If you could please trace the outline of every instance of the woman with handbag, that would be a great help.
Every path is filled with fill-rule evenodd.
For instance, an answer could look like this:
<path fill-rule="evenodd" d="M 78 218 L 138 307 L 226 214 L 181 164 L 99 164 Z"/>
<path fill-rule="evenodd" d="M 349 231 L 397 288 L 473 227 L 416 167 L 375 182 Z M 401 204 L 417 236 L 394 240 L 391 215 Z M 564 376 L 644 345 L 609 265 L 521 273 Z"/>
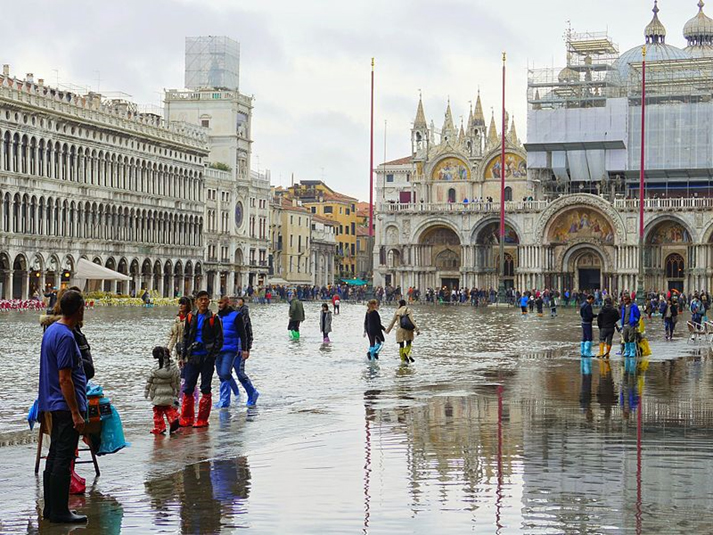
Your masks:
<path fill-rule="evenodd" d="M 395 313 L 393 318 L 386 331 L 388 335 L 393 327 L 397 325 L 396 334 L 396 341 L 399 345 L 399 353 L 402 362 L 407 364 L 415 360 L 410 356 L 412 344 L 414 338 L 414 334 L 419 334 L 420 332 L 414 320 L 412 312 L 404 300 L 399 300 L 399 307 Z"/>

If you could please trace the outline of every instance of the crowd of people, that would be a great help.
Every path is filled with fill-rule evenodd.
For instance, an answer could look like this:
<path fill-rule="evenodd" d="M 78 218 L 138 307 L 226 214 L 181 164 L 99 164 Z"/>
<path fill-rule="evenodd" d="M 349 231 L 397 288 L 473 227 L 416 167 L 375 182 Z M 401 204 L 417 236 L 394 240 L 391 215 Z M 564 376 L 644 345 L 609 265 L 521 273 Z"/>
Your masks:
<path fill-rule="evenodd" d="M 232 396 L 239 396 L 238 381 L 246 391 L 248 407 L 254 407 L 260 394 L 244 370 L 252 348 L 253 332 L 249 311 L 244 298 L 238 298 L 234 306 L 228 296 L 218 300 L 218 311 L 215 315 L 210 308 L 211 299 L 207 291 L 199 291 L 193 300 L 182 296 L 178 302 L 178 312 L 167 333 L 165 345 L 156 346 L 151 353 L 157 364 L 147 373 L 145 396 L 153 404 L 153 434 L 174 433 L 181 427 L 207 427 L 213 402 L 211 385 L 216 370 L 220 381 L 220 391 L 216 408 L 229 408 Z M 94 365 L 89 344 L 82 330 L 84 320 L 85 300 L 79 288 L 71 287 L 56 294 L 54 308 L 40 318 L 44 331 L 41 347 L 39 383 L 37 406 L 40 418 L 51 418 L 51 443 L 43 476 L 44 518 L 57 523 L 84 523 L 88 518 L 68 509 L 68 500 L 79 438 L 85 428 L 88 405 L 87 396 L 88 382 L 94 375 Z"/>

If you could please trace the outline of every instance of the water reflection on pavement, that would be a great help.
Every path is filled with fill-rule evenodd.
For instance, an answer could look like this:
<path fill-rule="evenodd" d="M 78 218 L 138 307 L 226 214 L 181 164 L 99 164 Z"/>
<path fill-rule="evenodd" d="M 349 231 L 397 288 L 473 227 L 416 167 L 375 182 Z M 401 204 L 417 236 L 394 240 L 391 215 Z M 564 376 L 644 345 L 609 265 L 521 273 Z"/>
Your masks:
<path fill-rule="evenodd" d="M 342 315 L 334 317 L 333 344 L 324 346 L 318 331 L 318 305 L 309 304 L 301 341 L 287 339 L 285 305 L 252 308 L 256 344 L 247 368 L 261 395 L 258 408 L 246 410 L 244 393 L 238 406 L 212 413 L 210 429 L 185 430 L 175 436 L 150 436 L 151 406 L 142 398 L 146 371 L 152 365 L 151 348 L 165 339 L 171 320 L 170 310 L 106 309 L 88 312 L 86 331 L 97 360 L 97 378 L 121 413 L 131 448 L 99 460 L 103 475 L 95 479 L 86 464 L 77 469 L 87 480 L 87 496 L 72 497 L 72 506 L 90 515 L 86 533 L 216 533 L 248 528 L 257 533 L 698 533 L 713 532 L 713 522 L 707 514 L 713 502 L 712 360 L 704 344 L 664 343 L 661 325 L 654 319 L 648 328 L 654 355 L 646 359 L 581 360 L 577 354 L 579 329 L 573 310 L 557 318 L 521 318 L 515 309 L 418 308 L 415 315 L 424 332 L 414 343 L 415 365 L 400 367 L 397 348 L 391 336 L 376 365 L 365 362 L 366 341 L 361 337 L 364 307 L 342 305 Z M 3 348 L 3 357 L 13 364 L 6 369 L 7 388 L 0 391 L 1 441 L 13 441 L 25 434 L 23 417 L 36 391 L 40 330 L 34 315 L 15 314 L 1 317 L 15 338 Z M 67 533 L 69 528 L 50 525 L 39 519 L 39 485 L 32 472 L 35 444 L 0 447 L 1 482 L 5 491 L 0 497 L 0 532 Z M 383 309 L 385 324 L 394 309 Z"/>

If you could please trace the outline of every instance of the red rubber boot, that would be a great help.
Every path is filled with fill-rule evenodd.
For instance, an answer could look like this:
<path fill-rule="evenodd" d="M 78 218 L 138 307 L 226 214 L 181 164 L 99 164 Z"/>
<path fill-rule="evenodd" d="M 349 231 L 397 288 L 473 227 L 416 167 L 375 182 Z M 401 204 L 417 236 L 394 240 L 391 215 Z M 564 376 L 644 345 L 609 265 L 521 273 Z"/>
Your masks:
<path fill-rule="evenodd" d="M 209 418 L 212 405 L 211 400 L 211 394 L 203 394 L 200 400 L 198 414 L 196 421 L 193 427 L 199 428 L 202 427 L 207 427 L 209 424 Z"/>
<path fill-rule="evenodd" d="M 159 406 L 153 406 L 153 415 L 154 427 L 151 431 L 151 433 L 156 435 L 165 433 L 166 429 L 165 422 L 163 416 L 163 412 Z"/>
<path fill-rule="evenodd" d="M 184 395 L 181 410 L 181 415 L 179 421 L 179 425 L 182 427 L 189 427 L 193 426 L 195 415 L 195 399 L 193 395 Z"/>

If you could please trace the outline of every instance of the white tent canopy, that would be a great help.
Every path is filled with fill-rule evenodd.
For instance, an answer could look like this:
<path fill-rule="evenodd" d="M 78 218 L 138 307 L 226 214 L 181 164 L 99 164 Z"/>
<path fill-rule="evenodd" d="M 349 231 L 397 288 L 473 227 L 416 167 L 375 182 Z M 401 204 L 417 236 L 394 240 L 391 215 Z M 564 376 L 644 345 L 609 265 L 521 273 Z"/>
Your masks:
<path fill-rule="evenodd" d="M 73 276 L 74 279 L 91 280 L 104 280 L 129 281 L 130 277 L 128 276 L 89 261 L 85 259 L 79 259 L 76 269 Z"/>

